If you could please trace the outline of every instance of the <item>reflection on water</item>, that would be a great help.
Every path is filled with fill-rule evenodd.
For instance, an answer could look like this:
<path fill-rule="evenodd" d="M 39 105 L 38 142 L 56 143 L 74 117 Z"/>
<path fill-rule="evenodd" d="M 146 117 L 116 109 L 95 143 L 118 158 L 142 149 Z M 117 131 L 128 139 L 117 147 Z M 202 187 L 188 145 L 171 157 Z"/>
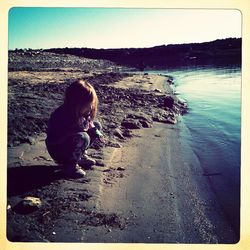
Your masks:
<path fill-rule="evenodd" d="M 226 216 L 231 223 L 236 233 L 239 233 L 240 181 L 240 153 L 241 99 L 241 72 L 239 67 L 233 67 L 229 68 L 189 68 L 178 70 L 171 69 L 160 73 L 171 75 L 175 78 L 175 90 L 179 93 L 181 98 L 186 99 L 190 107 L 189 114 L 183 117 L 183 121 L 188 128 L 190 132 L 185 135 L 185 139 L 187 139 L 195 153 L 199 159 L 204 173 L 219 173 L 209 179 L 211 186 L 217 197 Z"/>
<path fill-rule="evenodd" d="M 184 122 L 191 131 L 192 138 L 190 138 L 195 151 L 200 155 L 203 167 L 209 171 L 216 166 L 221 170 L 226 167 L 228 171 L 235 171 L 239 170 L 240 164 L 240 123 L 241 115 L 240 111 L 241 107 L 241 74 L 239 69 L 231 68 L 232 69 L 218 68 L 211 69 L 199 69 L 183 71 L 178 73 L 172 72 L 176 77 L 176 90 L 182 94 L 180 95 L 188 101 L 190 108 L 189 115 L 184 117 Z M 206 157 L 208 153 L 214 155 L 213 164 L 214 167 L 211 166 L 211 158 Z M 207 144 L 214 147 L 207 149 Z M 215 163 L 216 155 L 219 157 Z"/>

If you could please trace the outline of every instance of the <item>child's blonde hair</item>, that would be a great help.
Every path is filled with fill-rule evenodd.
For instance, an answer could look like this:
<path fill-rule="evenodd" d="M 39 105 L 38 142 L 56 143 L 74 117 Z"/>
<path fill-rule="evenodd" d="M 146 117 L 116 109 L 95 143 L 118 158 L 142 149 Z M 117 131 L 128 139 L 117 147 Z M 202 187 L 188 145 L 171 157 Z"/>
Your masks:
<path fill-rule="evenodd" d="M 64 102 L 70 109 L 75 115 L 76 120 L 79 120 L 81 115 L 80 110 L 85 106 L 89 104 L 91 104 L 90 117 L 92 120 L 96 117 L 97 113 L 98 99 L 96 92 L 92 85 L 87 82 L 83 80 L 78 80 L 74 82 L 66 89 L 65 95 L 65 99 Z"/>

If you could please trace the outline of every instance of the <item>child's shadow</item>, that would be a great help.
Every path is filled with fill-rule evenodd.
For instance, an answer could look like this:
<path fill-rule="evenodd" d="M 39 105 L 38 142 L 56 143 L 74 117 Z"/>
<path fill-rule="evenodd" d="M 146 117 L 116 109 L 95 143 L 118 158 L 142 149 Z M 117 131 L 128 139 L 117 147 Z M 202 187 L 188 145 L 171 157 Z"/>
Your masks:
<path fill-rule="evenodd" d="M 47 185 L 54 181 L 62 178 L 62 174 L 58 166 L 35 165 L 34 166 L 30 166 L 14 167 L 8 168 L 7 175 L 7 195 L 9 196 L 13 196 L 22 194 L 33 189 L 41 187 Z"/>

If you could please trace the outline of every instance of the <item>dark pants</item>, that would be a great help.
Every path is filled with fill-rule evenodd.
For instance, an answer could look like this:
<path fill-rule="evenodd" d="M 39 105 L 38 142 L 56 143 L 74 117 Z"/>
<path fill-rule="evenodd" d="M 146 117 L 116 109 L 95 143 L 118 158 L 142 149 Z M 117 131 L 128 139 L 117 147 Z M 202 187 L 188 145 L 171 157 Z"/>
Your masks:
<path fill-rule="evenodd" d="M 68 137 L 61 143 L 56 145 L 52 145 L 46 144 L 49 153 L 56 163 L 64 165 L 76 165 L 81 158 L 81 157 L 84 152 L 94 141 L 97 137 L 96 133 L 96 129 L 102 130 L 101 129 L 101 124 L 98 122 L 94 122 L 95 128 L 92 128 L 85 132 L 79 132 Z"/>

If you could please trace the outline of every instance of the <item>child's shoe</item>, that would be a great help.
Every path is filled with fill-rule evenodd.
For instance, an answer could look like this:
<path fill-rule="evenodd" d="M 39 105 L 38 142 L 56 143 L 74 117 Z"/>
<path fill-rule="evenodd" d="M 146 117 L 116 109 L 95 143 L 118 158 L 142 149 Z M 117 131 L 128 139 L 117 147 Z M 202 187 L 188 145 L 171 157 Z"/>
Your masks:
<path fill-rule="evenodd" d="M 81 158 L 78 162 L 79 165 L 84 167 L 85 166 L 89 166 L 94 165 L 96 164 L 96 160 L 93 159 L 88 156 L 89 155 L 83 154 Z"/>
<path fill-rule="evenodd" d="M 71 178 L 81 178 L 85 176 L 86 174 L 86 172 L 85 171 L 81 169 L 79 165 L 74 166 L 76 167 L 68 166 L 64 166 L 63 169 L 63 173 L 66 177 Z"/>

